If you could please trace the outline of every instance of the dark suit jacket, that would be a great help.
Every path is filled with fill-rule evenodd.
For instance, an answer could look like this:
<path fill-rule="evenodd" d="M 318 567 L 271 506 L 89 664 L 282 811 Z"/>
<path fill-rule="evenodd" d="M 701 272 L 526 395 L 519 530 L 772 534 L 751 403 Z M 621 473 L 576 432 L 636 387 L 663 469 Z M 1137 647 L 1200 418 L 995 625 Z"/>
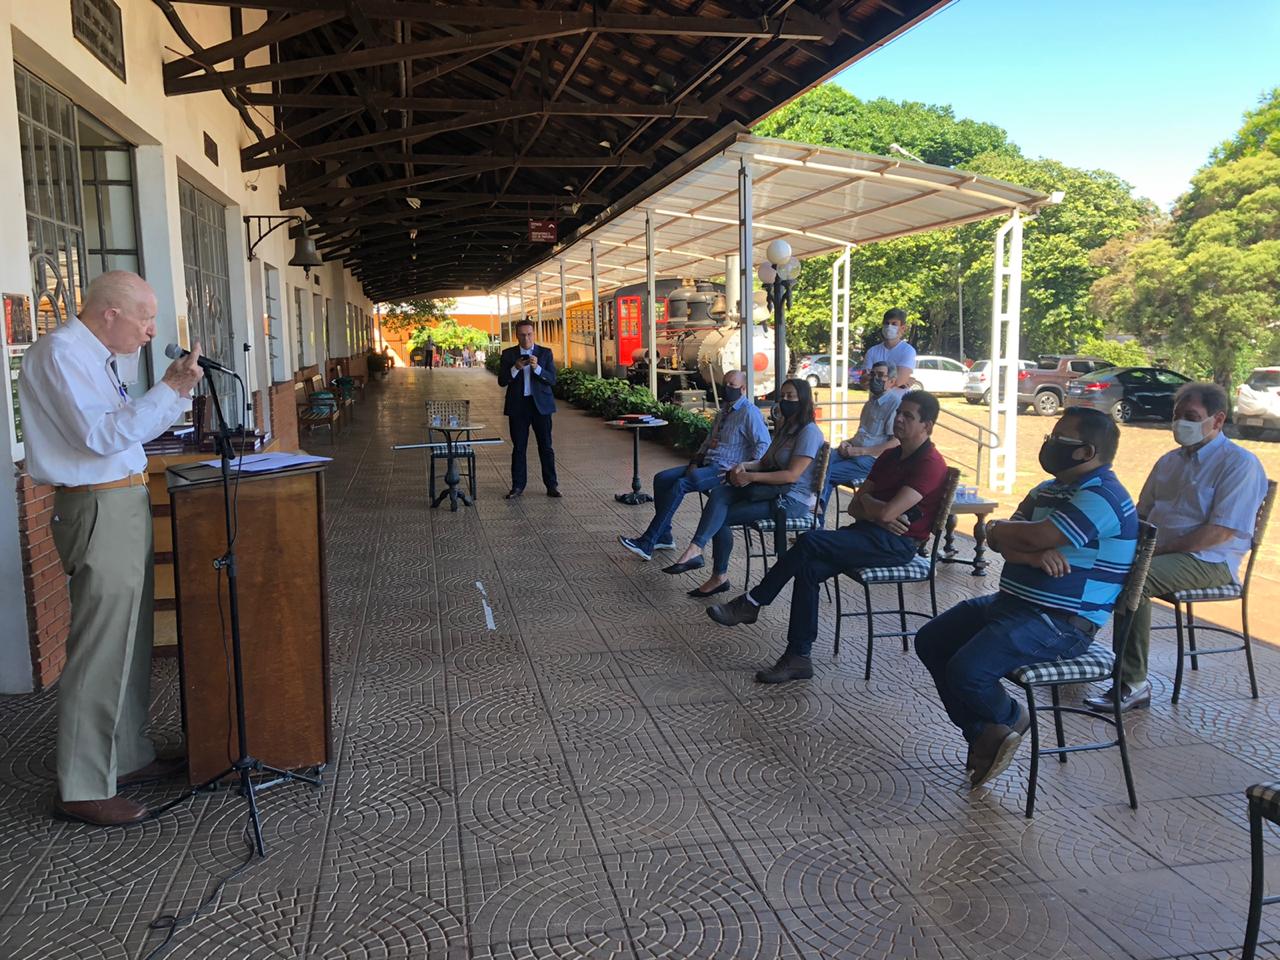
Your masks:
<path fill-rule="evenodd" d="M 530 376 L 532 397 L 537 411 L 542 414 L 552 414 L 557 410 L 551 385 L 557 381 L 552 352 L 549 348 L 534 344 L 533 351 L 541 372 Z M 521 414 L 524 410 L 524 371 L 513 378 L 512 371 L 521 353 L 518 346 L 505 348 L 501 355 L 498 370 L 498 385 L 506 389 L 503 415 L 511 416 Z"/>

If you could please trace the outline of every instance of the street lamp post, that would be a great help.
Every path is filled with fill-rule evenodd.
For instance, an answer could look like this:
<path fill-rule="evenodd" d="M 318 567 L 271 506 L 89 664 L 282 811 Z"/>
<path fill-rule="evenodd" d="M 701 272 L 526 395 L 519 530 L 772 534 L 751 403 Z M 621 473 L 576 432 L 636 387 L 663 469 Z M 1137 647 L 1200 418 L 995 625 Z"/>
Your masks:
<path fill-rule="evenodd" d="M 793 284 L 798 275 L 800 266 L 799 261 L 792 257 L 790 244 L 780 238 L 771 242 L 766 251 L 766 260 L 759 265 L 757 272 L 766 292 L 769 307 L 774 317 L 774 356 L 775 376 L 774 397 L 777 398 L 788 368 L 785 335 L 785 311 L 791 304 L 791 293 Z"/>

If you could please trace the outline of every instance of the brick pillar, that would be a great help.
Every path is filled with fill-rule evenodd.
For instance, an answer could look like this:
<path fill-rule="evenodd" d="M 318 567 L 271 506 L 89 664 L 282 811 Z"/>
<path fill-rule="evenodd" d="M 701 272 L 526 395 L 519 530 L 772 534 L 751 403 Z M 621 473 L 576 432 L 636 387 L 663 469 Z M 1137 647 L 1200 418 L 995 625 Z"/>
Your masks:
<path fill-rule="evenodd" d="M 46 688 L 58 678 L 65 663 L 70 617 L 70 603 L 67 581 L 54 546 L 50 524 L 53 514 L 54 489 L 50 486 L 37 484 L 24 472 L 20 472 L 17 481 L 20 550 L 22 555 L 28 626 L 35 684 L 38 689 Z"/>

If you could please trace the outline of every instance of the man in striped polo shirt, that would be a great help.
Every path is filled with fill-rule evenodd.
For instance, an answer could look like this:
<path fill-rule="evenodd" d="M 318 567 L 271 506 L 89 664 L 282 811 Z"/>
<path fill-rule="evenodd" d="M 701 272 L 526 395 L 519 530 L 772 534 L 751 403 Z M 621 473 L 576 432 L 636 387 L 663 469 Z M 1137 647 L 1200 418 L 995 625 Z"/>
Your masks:
<path fill-rule="evenodd" d="M 1040 450 L 1039 463 L 1054 478 L 1036 486 L 1009 519 L 988 526 L 988 544 L 1005 558 L 999 593 L 963 602 L 926 624 L 917 634 L 916 652 L 931 674 L 945 709 L 970 745 L 966 768 L 974 787 L 998 776 L 1010 763 L 1030 722 L 1025 707 L 1008 696 L 1000 682 L 1003 675 L 1023 665 L 1081 655 L 1111 615 L 1136 552 L 1138 518 L 1132 500 L 1111 469 L 1119 441 L 1119 429 L 1110 417 L 1099 411 L 1072 407 L 1062 416 Z"/>

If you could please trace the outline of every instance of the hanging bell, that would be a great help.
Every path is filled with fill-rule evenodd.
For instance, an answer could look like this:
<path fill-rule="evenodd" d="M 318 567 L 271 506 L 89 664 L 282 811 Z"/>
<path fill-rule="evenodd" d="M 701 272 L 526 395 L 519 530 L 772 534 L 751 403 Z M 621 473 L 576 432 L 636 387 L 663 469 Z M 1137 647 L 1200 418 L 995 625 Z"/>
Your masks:
<path fill-rule="evenodd" d="M 295 245 L 293 257 L 289 260 L 289 265 L 303 267 L 305 276 L 309 276 L 310 268 L 322 266 L 323 260 L 318 252 L 314 241 L 309 235 L 307 221 L 301 221 L 299 234 L 295 239 Z"/>

